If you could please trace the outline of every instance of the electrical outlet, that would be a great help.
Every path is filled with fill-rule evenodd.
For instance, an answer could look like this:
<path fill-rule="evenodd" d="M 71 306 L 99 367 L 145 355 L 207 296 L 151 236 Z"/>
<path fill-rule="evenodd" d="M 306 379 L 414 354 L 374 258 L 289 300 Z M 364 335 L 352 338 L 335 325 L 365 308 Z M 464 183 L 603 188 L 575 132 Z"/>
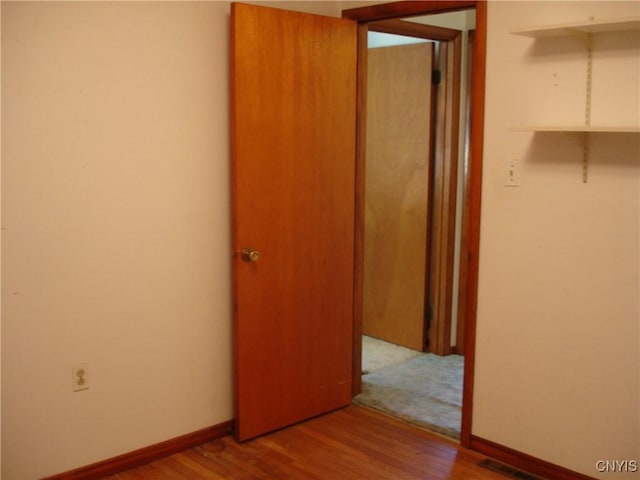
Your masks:
<path fill-rule="evenodd" d="M 87 365 L 85 364 L 80 364 L 73 367 L 72 371 L 73 391 L 78 391 L 85 390 L 89 388 L 89 381 Z"/>
<path fill-rule="evenodd" d="M 505 161 L 504 169 L 505 167 L 504 176 L 505 176 L 504 183 L 505 186 L 517 187 L 520 186 L 520 169 L 519 160 L 515 159 Z"/>

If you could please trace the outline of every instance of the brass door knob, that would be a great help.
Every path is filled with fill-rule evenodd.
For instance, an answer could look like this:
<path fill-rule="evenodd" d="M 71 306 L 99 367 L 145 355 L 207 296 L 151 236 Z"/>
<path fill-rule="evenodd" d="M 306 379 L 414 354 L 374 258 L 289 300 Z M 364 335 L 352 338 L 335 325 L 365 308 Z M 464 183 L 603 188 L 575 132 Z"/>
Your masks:
<path fill-rule="evenodd" d="M 260 252 L 250 247 L 248 247 L 242 250 L 242 260 L 246 262 L 256 262 L 259 260 L 260 256 Z"/>

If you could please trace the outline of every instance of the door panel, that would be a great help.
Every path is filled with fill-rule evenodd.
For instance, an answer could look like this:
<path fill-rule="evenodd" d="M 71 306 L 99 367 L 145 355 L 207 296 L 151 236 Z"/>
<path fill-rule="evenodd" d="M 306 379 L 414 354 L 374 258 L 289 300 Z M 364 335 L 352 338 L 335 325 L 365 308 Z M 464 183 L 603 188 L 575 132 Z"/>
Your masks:
<path fill-rule="evenodd" d="M 363 333 L 375 337 L 420 351 L 425 349 L 425 302 L 427 262 L 427 219 L 428 213 L 431 99 L 432 43 L 418 44 L 368 49 L 367 105 L 367 146 L 365 184 L 365 209 L 363 321 Z"/>
<path fill-rule="evenodd" d="M 352 21 L 240 4 L 232 4 L 232 154 L 234 318 L 236 437 L 244 440 L 345 405 L 351 402 L 351 369 L 353 314 L 353 271 L 355 159 L 356 24 Z M 244 261 L 240 252 L 247 246 L 261 252 L 258 261 Z"/>

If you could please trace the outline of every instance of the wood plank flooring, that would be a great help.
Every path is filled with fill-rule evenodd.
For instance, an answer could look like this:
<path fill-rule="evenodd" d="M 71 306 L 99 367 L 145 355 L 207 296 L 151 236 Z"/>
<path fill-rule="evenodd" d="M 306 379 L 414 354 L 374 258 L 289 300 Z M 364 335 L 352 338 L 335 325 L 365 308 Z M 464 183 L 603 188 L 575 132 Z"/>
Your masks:
<path fill-rule="evenodd" d="M 244 479 L 393 480 L 427 479 L 432 480 L 506 480 L 505 476 L 480 467 L 476 464 L 486 457 L 460 447 L 456 443 L 362 407 L 350 406 L 337 411 L 244 443 L 238 443 L 229 436 L 107 478 L 111 480 L 164 480 Z"/>

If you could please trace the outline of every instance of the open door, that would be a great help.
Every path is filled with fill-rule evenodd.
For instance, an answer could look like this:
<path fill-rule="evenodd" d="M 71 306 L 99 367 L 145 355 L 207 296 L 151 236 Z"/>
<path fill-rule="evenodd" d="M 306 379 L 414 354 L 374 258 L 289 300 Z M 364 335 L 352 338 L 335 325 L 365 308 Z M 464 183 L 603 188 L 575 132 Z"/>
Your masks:
<path fill-rule="evenodd" d="M 242 441 L 349 404 L 352 392 L 355 161 L 356 25 L 354 21 L 240 4 L 232 4 L 232 26 L 232 155 L 235 397 L 236 437 Z"/>
<path fill-rule="evenodd" d="M 431 149 L 430 128 L 432 113 L 431 83 L 434 42 L 425 42 L 416 44 L 369 48 L 367 62 L 367 143 L 365 184 L 364 273 L 363 300 L 363 334 L 423 352 L 426 345 L 426 323 L 425 308 L 427 291 L 429 179 Z"/>

